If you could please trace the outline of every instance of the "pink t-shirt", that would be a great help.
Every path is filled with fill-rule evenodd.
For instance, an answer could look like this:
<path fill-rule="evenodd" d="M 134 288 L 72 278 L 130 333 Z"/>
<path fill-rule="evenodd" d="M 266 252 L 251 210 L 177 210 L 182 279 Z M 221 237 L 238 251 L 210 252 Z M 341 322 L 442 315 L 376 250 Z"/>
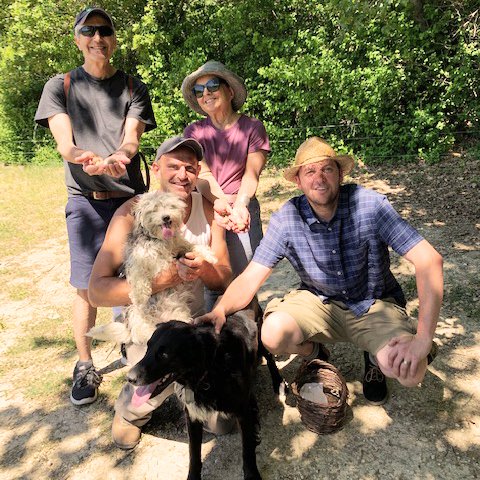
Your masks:
<path fill-rule="evenodd" d="M 184 136 L 188 138 L 194 138 L 201 144 L 204 150 L 204 159 L 225 194 L 234 194 L 238 193 L 246 165 L 247 155 L 262 150 L 270 152 L 269 140 L 264 125 L 257 119 L 241 115 L 237 122 L 231 127 L 225 130 L 220 130 L 216 128 L 208 117 L 202 120 L 192 123 L 184 129 Z"/>

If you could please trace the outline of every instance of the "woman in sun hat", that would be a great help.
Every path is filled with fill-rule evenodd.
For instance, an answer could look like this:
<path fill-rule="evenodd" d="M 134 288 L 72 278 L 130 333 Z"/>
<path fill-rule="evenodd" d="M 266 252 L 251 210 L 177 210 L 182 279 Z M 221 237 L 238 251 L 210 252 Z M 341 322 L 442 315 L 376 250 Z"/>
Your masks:
<path fill-rule="evenodd" d="M 228 230 L 226 237 L 234 277 L 242 272 L 251 258 L 263 235 L 260 217 L 260 206 L 255 196 L 260 174 L 265 165 L 270 148 L 268 136 L 262 122 L 238 112 L 246 100 L 247 92 L 244 80 L 218 61 L 208 61 L 184 79 L 182 86 L 182 93 L 187 104 L 196 112 L 206 117 L 187 126 L 183 136 L 196 139 L 202 146 L 205 153 L 197 188 L 210 200 L 214 202 L 217 221 Z"/>

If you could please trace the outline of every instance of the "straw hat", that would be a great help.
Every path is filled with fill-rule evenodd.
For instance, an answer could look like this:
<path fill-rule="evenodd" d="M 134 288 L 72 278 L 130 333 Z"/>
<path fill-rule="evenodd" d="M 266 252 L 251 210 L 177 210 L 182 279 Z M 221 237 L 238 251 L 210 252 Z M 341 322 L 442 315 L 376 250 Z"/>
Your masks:
<path fill-rule="evenodd" d="M 354 167 L 354 160 L 352 156 L 348 155 L 337 155 L 330 145 L 324 140 L 318 137 L 311 137 L 301 144 L 296 153 L 295 158 L 294 165 L 284 171 L 284 178 L 291 182 L 295 182 L 295 178 L 301 166 L 319 162 L 328 159 L 333 159 L 339 164 L 344 174 L 348 174 Z"/>
<path fill-rule="evenodd" d="M 206 115 L 206 113 L 201 109 L 195 96 L 192 91 L 192 89 L 198 78 L 199 78 L 205 75 L 213 75 L 225 80 L 232 89 L 234 93 L 234 96 L 232 100 L 232 107 L 234 111 L 238 111 L 244 103 L 247 96 L 247 92 L 244 81 L 243 79 L 225 67 L 221 62 L 215 61 L 207 61 L 207 62 L 185 78 L 182 83 L 182 87 L 181 88 L 183 96 L 186 102 L 193 110 L 202 115 Z"/>

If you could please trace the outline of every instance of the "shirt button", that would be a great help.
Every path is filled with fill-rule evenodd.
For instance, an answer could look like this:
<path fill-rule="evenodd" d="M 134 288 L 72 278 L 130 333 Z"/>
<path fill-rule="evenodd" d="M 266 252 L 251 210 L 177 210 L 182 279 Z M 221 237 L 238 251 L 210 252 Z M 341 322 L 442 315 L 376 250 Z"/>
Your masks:
<path fill-rule="evenodd" d="M 328 231 L 332 231 L 332 228 L 330 227 L 328 227 Z"/>
<path fill-rule="evenodd" d="M 341 270 L 340 272 L 339 270 L 337 273 L 338 276 L 341 276 L 342 274 Z"/>
<path fill-rule="evenodd" d="M 335 254 L 336 254 L 336 250 L 332 250 L 332 253 Z"/>
<path fill-rule="evenodd" d="M 342 290 L 342 294 L 346 294 L 348 292 L 346 290 Z"/>

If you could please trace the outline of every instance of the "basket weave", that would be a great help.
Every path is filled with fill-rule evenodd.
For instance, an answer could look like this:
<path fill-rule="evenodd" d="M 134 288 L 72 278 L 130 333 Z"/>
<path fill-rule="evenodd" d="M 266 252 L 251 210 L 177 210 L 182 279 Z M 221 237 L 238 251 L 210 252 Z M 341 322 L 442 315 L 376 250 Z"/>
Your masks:
<path fill-rule="evenodd" d="M 318 360 L 313 360 L 308 363 L 304 363 L 299 369 L 291 386 L 293 394 L 296 398 L 299 411 L 301 416 L 301 420 L 308 429 L 318 434 L 326 434 L 335 432 L 343 427 L 346 419 L 348 390 L 345 380 L 339 371 L 332 365 L 324 361 Z M 328 401 L 328 405 L 318 404 L 305 399 L 299 395 L 301 387 L 305 384 L 311 382 L 322 382 L 324 387 L 324 392 Z"/>

